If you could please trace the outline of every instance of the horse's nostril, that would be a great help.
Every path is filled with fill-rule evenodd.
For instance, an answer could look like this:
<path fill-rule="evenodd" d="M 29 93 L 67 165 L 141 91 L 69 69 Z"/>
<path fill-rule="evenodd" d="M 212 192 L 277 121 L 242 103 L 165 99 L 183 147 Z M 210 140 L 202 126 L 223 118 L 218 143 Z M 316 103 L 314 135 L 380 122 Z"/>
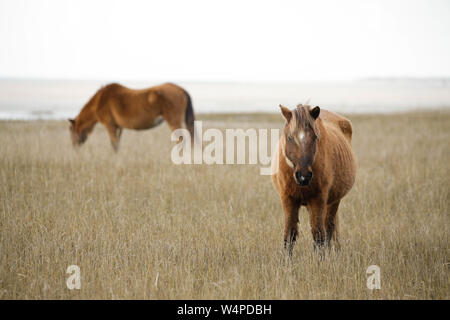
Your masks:
<path fill-rule="evenodd" d="M 297 184 L 304 186 L 308 184 L 310 180 L 309 174 L 305 175 L 307 176 L 302 175 L 300 171 L 299 171 L 295 173 L 295 176 Z"/>

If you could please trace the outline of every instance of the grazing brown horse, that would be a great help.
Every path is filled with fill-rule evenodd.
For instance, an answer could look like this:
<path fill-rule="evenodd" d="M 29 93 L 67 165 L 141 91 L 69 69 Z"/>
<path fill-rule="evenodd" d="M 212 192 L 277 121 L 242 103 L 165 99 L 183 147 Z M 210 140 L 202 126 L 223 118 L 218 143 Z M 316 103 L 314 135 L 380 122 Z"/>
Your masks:
<path fill-rule="evenodd" d="M 74 147 L 85 142 L 88 136 L 92 131 L 97 122 L 102 123 L 106 128 L 110 137 L 111 143 L 116 152 L 118 149 L 119 141 L 123 128 L 139 130 L 149 129 L 155 127 L 160 124 L 165 120 L 172 131 L 182 127 L 183 119 L 193 139 L 194 137 L 194 114 L 190 96 L 184 89 L 174 84 L 168 83 L 145 89 L 136 90 L 128 88 L 117 83 L 113 83 L 99 89 L 92 98 L 88 101 L 79 114 L 75 119 L 69 119 L 71 136 Z"/>
<path fill-rule="evenodd" d="M 282 114 L 286 120 L 284 131 L 279 141 L 278 148 L 274 158 L 274 163 L 278 165 L 278 171 L 272 175 L 274 184 L 280 196 L 285 217 L 284 238 L 284 246 L 292 257 L 292 251 L 298 232 L 297 228 L 299 208 L 303 205 L 307 207 L 309 213 L 311 230 L 314 242 L 314 247 L 330 246 L 330 240 L 334 239 L 338 246 L 338 218 L 337 211 L 341 200 L 349 191 L 354 184 L 356 171 L 356 162 L 351 146 L 352 126 L 349 120 L 334 113 L 314 107 L 299 105 L 292 111 L 285 107 L 280 105 Z"/>

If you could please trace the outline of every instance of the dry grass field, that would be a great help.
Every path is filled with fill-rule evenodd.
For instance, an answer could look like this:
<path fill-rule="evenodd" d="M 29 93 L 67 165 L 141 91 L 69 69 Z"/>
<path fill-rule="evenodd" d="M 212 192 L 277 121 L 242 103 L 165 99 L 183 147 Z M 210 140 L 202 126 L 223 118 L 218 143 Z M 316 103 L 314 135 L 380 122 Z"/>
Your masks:
<path fill-rule="evenodd" d="M 280 201 L 269 176 L 259 176 L 259 165 L 173 165 L 170 159 L 171 143 L 167 126 L 143 132 L 124 131 L 118 155 L 113 154 L 105 129 L 99 125 L 82 149 L 75 151 L 71 146 L 67 123 L 62 121 L 0 121 L 0 299 L 355 299 L 450 299 L 450 197 L 450 111 L 442 111 L 385 115 L 348 115 L 354 126 L 353 144 L 359 165 L 356 184 L 340 207 L 341 250 L 328 252 L 323 260 L 314 252 L 306 209 L 300 211 L 300 234 L 291 263 L 283 258 L 282 249 L 283 216 Z M 282 128 L 282 115 L 199 115 L 204 127 Z M 377 264 L 381 269 L 381 289 L 372 291 L 366 288 L 366 268 Z M 68 290 L 66 285 L 68 265 L 78 265 L 81 270 L 81 290 Z"/>

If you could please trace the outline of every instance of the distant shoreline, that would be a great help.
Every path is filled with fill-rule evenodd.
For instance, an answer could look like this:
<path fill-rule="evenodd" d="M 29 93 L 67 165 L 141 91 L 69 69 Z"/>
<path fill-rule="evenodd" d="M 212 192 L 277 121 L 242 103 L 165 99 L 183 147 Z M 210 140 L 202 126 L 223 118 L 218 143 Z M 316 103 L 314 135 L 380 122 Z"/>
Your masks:
<path fill-rule="evenodd" d="M 217 121 L 223 118 L 226 119 L 233 118 L 237 119 L 244 118 L 245 120 L 250 122 L 257 121 L 261 118 L 279 118 L 279 112 L 268 112 L 264 111 L 258 112 L 248 111 L 250 112 L 199 112 L 196 114 L 197 120 L 213 120 Z M 450 113 L 450 105 L 449 107 L 426 109 L 417 109 L 401 111 L 385 112 L 359 112 L 341 113 L 344 115 L 352 117 L 353 116 L 381 116 L 404 115 L 411 115 L 423 113 Z M 10 117 L 0 112 L 0 122 L 17 122 L 52 121 L 58 122 L 66 120 L 72 116 L 68 114 L 59 116 L 51 115 L 40 115 L 36 114 L 28 117 L 21 115 L 14 115 Z"/>
<path fill-rule="evenodd" d="M 378 114 L 404 112 L 411 110 L 421 110 L 448 109 L 450 105 L 450 78 L 429 78 L 424 80 L 408 78 L 393 78 L 387 81 L 380 78 L 370 78 L 356 81 L 338 82 L 325 82 L 285 83 L 199 83 L 179 82 L 192 96 L 195 113 L 265 113 L 278 112 L 278 105 L 282 104 L 292 108 L 301 102 L 320 106 L 339 113 L 350 114 Z M 6 79 L 0 80 L 0 119 L 32 120 L 39 119 L 63 119 L 76 116 L 87 101 L 98 89 L 109 81 L 79 80 Z M 160 82 L 120 81 L 124 85 L 135 88 L 141 88 L 155 85 Z"/>
<path fill-rule="evenodd" d="M 282 84 L 292 85 L 310 83 L 347 83 L 370 82 L 432 82 L 442 82 L 450 84 L 450 77 L 443 76 L 429 77 L 397 76 L 391 77 L 367 77 L 351 79 L 313 81 L 309 80 L 289 81 L 284 82 L 280 81 L 273 82 L 267 81 L 215 81 L 182 80 L 169 81 L 171 82 L 189 84 L 229 84 L 233 85 L 246 84 Z M 126 83 L 159 83 L 168 82 L 168 79 L 89 79 L 73 78 L 75 79 L 63 78 L 50 78 L 28 77 L 16 77 L 0 76 L 0 82 L 6 81 L 31 82 L 55 82 L 100 83 L 109 83 L 113 82 Z"/>

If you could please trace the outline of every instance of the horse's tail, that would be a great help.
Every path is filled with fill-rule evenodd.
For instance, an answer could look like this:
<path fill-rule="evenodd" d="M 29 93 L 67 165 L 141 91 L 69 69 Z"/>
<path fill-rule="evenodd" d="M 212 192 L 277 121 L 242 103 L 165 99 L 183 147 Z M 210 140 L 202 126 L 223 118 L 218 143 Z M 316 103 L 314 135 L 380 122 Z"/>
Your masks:
<path fill-rule="evenodd" d="M 191 98 L 189 94 L 186 90 L 183 90 L 186 97 L 186 101 L 187 101 L 186 105 L 185 118 L 185 122 L 186 126 L 190 133 L 192 141 L 194 138 L 194 122 L 195 118 Z"/>

